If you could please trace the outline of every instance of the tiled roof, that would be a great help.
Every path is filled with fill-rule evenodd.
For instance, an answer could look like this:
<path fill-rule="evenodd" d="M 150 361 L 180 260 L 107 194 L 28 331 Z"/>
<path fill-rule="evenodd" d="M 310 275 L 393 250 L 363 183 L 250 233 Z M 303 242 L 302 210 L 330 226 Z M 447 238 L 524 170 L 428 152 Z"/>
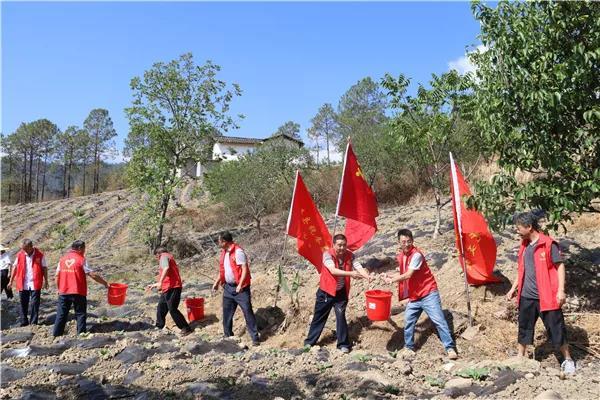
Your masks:
<path fill-rule="evenodd" d="M 218 136 L 216 137 L 215 138 L 215 142 L 219 143 L 242 144 L 258 144 L 262 142 L 262 139 L 252 138 L 237 137 L 229 136 Z"/>

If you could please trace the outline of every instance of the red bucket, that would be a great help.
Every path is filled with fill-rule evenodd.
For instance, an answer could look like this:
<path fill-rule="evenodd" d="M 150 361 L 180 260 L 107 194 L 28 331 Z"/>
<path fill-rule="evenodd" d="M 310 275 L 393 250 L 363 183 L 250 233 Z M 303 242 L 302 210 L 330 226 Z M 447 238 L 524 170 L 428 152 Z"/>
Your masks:
<path fill-rule="evenodd" d="M 188 321 L 191 322 L 198 320 L 204 319 L 204 298 L 185 298 L 185 304 L 187 309 Z"/>
<path fill-rule="evenodd" d="M 377 290 L 370 290 L 365 292 L 366 298 L 366 306 L 367 316 L 369 320 L 376 321 L 384 321 L 389 319 L 391 310 L 391 305 L 392 291 L 387 291 L 381 290 L 375 289 Z"/>
<path fill-rule="evenodd" d="M 115 283 L 110 283 L 108 290 L 108 303 L 111 305 L 119 306 L 124 304 L 126 298 L 126 294 L 128 286 L 127 284 Z"/>

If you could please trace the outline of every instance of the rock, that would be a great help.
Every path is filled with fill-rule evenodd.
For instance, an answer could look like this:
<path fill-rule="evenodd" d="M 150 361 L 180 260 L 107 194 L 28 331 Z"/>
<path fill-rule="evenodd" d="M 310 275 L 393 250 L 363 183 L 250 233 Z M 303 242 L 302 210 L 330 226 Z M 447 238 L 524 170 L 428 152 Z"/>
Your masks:
<path fill-rule="evenodd" d="M 526 375 L 525 373 L 525 378 L 528 379 L 532 379 L 536 376 L 532 373 L 527 373 Z"/>
<path fill-rule="evenodd" d="M 471 390 L 472 384 L 471 379 L 466 378 L 462 378 L 458 377 L 460 378 L 455 378 L 450 380 L 445 383 L 444 388 L 444 394 L 453 398 L 467 394 Z"/>
<path fill-rule="evenodd" d="M 78 348 L 85 349 L 93 349 L 100 348 L 114 344 L 116 342 L 116 338 L 109 336 L 95 336 L 89 339 L 80 341 L 77 345 Z"/>
<path fill-rule="evenodd" d="M 125 377 L 124 376 L 123 384 L 128 386 L 130 385 L 136 380 L 142 376 L 143 376 L 143 372 L 140 371 L 136 369 L 130 369 L 127 373 Z"/>
<path fill-rule="evenodd" d="M 9 383 L 16 380 L 20 379 L 26 375 L 26 371 L 17 369 L 3 364 L 0 367 L 0 378 L 1 376 L 0 383 L 1 387 L 5 387 Z"/>
<path fill-rule="evenodd" d="M 501 362 L 501 365 L 512 369 L 524 372 L 539 371 L 541 366 L 540 362 L 535 360 L 524 357 L 515 356 L 517 357 L 512 357 L 508 359 Z"/>
<path fill-rule="evenodd" d="M 79 375 L 96 363 L 97 359 L 98 358 L 94 357 L 79 363 L 60 363 L 50 364 L 44 367 L 49 370 L 56 373 L 66 375 Z"/>
<path fill-rule="evenodd" d="M 454 368 L 456 364 L 452 362 L 450 362 L 443 365 L 442 368 L 445 372 L 449 372 Z"/>
<path fill-rule="evenodd" d="M 534 400 L 562 400 L 562 398 L 559 394 L 554 391 L 550 390 L 548 390 L 541 393 L 534 398 Z"/>
<path fill-rule="evenodd" d="M 33 338 L 34 334 L 33 332 L 14 332 L 16 333 L 8 334 L 9 335 L 0 334 L 0 341 L 2 344 L 14 342 L 25 342 L 29 341 Z"/>
<path fill-rule="evenodd" d="M 462 338 L 469 341 L 473 340 L 481 330 L 481 325 L 474 325 L 476 326 L 471 326 L 466 329 L 461 335 Z"/>
<path fill-rule="evenodd" d="M 118 354 L 115 358 L 120 361 L 124 364 L 133 364 L 139 362 L 144 361 L 151 355 L 149 351 L 144 348 L 140 346 L 131 346 L 126 348 Z"/>

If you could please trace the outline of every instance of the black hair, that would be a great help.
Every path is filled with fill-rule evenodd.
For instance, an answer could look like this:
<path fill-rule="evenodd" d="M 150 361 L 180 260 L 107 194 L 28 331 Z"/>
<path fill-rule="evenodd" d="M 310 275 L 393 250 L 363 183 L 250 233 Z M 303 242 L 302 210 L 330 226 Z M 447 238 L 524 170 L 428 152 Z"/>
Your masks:
<path fill-rule="evenodd" d="M 413 233 L 408 229 L 400 229 L 397 234 L 399 240 L 400 236 L 403 236 L 408 237 L 412 242 L 413 238 Z"/>
<path fill-rule="evenodd" d="M 167 249 L 164 247 L 160 246 L 156 248 L 155 247 L 153 254 L 154 252 L 154 256 L 155 255 L 167 252 Z"/>
<path fill-rule="evenodd" d="M 532 227 L 535 231 L 539 231 L 540 229 L 538 217 L 532 212 L 523 212 L 518 214 L 514 218 L 514 222 L 516 225 L 520 225 L 524 227 Z"/>
<path fill-rule="evenodd" d="M 74 250 L 82 250 L 84 247 L 85 249 L 85 242 L 82 240 L 75 240 L 71 245 L 71 249 Z"/>
<path fill-rule="evenodd" d="M 334 235 L 333 240 L 334 245 L 338 240 L 345 240 L 343 241 L 347 242 L 347 239 L 345 235 L 340 233 Z"/>
<path fill-rule="evenodd" d="M 221 233 L 220 232 L 219 239 L 220 239 L 226 242 L 233 242 L 233 238 L 232 234 L 228 231 L 226 231 Z"/>
<path fill-rule="evenodd" d="M 22 246 L 24 247 L 29 246 L 33 246 L 33 241 L 30 239 L 26 238 L 22 240 Z"/>

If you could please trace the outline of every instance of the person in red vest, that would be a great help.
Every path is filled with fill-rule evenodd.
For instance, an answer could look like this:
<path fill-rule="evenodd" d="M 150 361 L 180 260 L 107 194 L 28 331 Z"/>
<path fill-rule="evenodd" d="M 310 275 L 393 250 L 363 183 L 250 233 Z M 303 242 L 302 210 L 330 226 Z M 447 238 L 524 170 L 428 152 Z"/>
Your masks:
<path fill-rule="evenodd" d="M 109 283 L 100 275 L 91 270 L 85 257 L 86 246 L 84 241 L 80 240 L 75 240 L 72 244 L 70 250 L 60 258 L 56 272 L 56 285 L 58 289 L 58 298 L 56 315 L 53 332 L 54 337 L 63 335 L 71 306 L 73 304 L 77 325 L 77 334 L 86 333 L 87 305 L 87 275 L 108 289 Z"/>
<path fill-rule="evenodd" d="M 407 229 L 400 229 L 398 233 L 399 252 L 397 256 L 400 271 L 391 276 L 385 275 L 384 280 L 388 283 L 398 282 L 399 300 L 409 298 L 405 313 L 404 342 L 404 355 L 409 357 L 414 354 L 414 332 L 418 319 L 424 310 L 436 328 L 449 359 L 453 360 L 458 358 L 450 330 L 442 310 L 441 301 L 436 282 L 423 254 L 420 250 L 413 245 L 413 233 Z"/>
<path fill-rule="evenodd" d="M 565 266 L 556 241 L 550 237 L 541 233 L 537 217 L 532 213 L 527 212 L 516 215 L 515 220 L 516 230 L 522 239 L 518 257 L 518 276 L 505 298 L 510 301 L 517 291 L 518 315 L 518 356 L 526 357 L 526 347 L 533 344 L 535 323 L 540 316 L 551 342 L 558 347 L 564 358 L 560 368 L 567 374 L 574 374 L 576 369 L 574 361 L 571 357 L 567 340 L 564 318 L 561 307 L 566 301 L 565 288 Z"/>
<path fill-rule="evenodd" d="M 43 253 L 37 248 L 33 247 L 33 242 L 29 239 L 23 239 L 21 249 L 14 260 L 12 276 L 8 284 L 9 287 L 16 283 L 16 289 L 19 293 L 21 307 L 20 310 L 20 326 L 26 326 L 30 324 L 38 324 L 39 316 L 39 310 L 41 299 L 41 288 L 48 289 L 47 264 Z M 28 319 L 28 312 L 29 310 L 30 319 Z"/>
<path fill-rule="evenodd" d="M 168 312 L 179 329 L 182 336 L 186 336 L 192 333 L 192 329 L 181 312 L 178 309 L 181 297 L 182 287 L 182 282 L 177 264 L 173 256 L 163 247 L 159 247 L 155 249 L 154 254 L 157 258 L 159 263 L 159 270 L 157 282 L 147 286 L 148 291 L 154 288 L 159 289 L 160 297 L 157 307 L 157 314 L 156 327 L 160 329 L 164 328 L 166 321 L 166 316 Z"/>
<path fill-rule="evenodd" d="M 238 244 L 234 242 L 231 233 L 227 231 L 219 235 L 218 244 L 222 250 L 220 255 L 219 264 L 219 274 L 213 285 L 213 290 L 217 291 L 220 286 L 223 286 L 223 322 L 224 336 L 227 337 L 233 336 L 233 318 L 238 304 L 242 310 L 246 323 L 247 329 L 252 341 L 253 345 L 259 345 L 259 337 L 255 315 L 253 311 L 251 300 L 251 275 L 249 262 L 245 252 Z"/>
<path fill-rule="evenodd" d="M 345 314 L 349 296 L 351 279 L 370 279 L 369 274 L 355 258 L 352 252 L 347 249 L 347 240 L 344 234 L 336 234 L 333 238 L 333 248 L 323 253 L 323 267 L 321 268 L 319 288 L 316 294 L 316 299 L 312 321 L 310 325 L 309 332 L 304 342 L 304 347 L 315 345 L 321 334 L 332 308 L 334 308 L 336 319 L 337 348 L 344 353 L 349 353 L 351 348 L 348 332 L 348 327 Z"/>

